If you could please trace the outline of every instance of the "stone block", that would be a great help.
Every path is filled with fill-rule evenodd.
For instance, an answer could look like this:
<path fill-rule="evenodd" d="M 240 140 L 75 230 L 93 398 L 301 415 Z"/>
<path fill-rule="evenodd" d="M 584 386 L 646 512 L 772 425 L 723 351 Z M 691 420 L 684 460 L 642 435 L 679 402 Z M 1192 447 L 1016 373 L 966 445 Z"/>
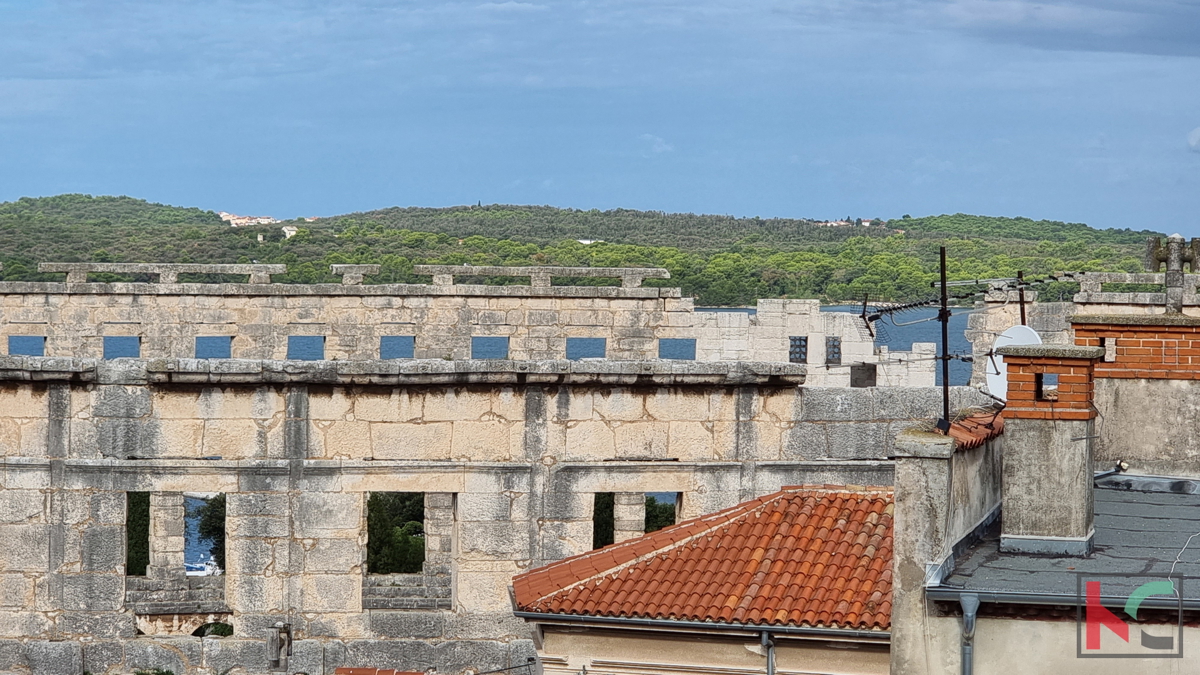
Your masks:
<path fill-rule="evenodd" d="M 358 539 L 326 539 L 318 540 L 305 550 L 304 561 L 304 569 L 306 573 L 334 572 L 345 574 L 353 571 L 363 564 L 365 553 L 365 547 L 360 544 Z"/>
<path fill-rule="evenodd" d="M 879 422 L 858 422 L 854 423 L 834 423 L 826 426 L 829 437 L 829 453 L 832 458 L 845 459 L 885 459 L 890 442 L 887 436 L 888 424 Z"/>
<path fill-rule="evenodd" d="M 268 456 L 268 438 L 269 430 L 264 428 L 252 419 L 234 419 L 218 418 L 205 420 L 203 426 L 203 442 L 201 456 L 217 456 L 227 460 L 245 459 Z M 279 427 L 273 429 L 278 432 Z"/>
<path fill-rule="evenodd" d="M 479 461 L 506 461 L 522 454 L 520 450 L 523 437 L 523 429 L 519 424 L 496 420 L 489 421 L 462 421 L 453 423 L 450 456 L 456 459 Z"/>
<path fill-rule="evenodd" d="M 390 423 L 371 423 L 372 452 L 375 459 L 425 459 L 430 460 L 447 459 L 451 456 L 452 426 L 450 422 L 418 424 Z"/>
<path fill-rule="evenodd" d="M 303 612 L 359 612 L 362 608 L 362 574 L 315 574 L 305 573 L 301 579 L 300 605 Z"/>
<path fill-rule="evenodd" d="M 289 510 L 289 501 L 286 494 L 272 493 L 253 493 L 235 492 L 227 495 L 227 518 L 232 518 L 240 516 L 284 516 Z"/>
<path fill-rule="evenodd" d="M 565 451 L 567 459 L 577 459 L 600 460 L 614 458 L 616 454 L 616 444 L 614 432 L 607 423 L 600 421 L 585 420 L 567 425 L 565 432 Z"/>
<path fill-rule="evenodd" d="M 356 538 L 363 527 L 364 507 L 364 499 L 362 493 L 302 493 L 295 498 L 294 522 L 295 532 L 297 537 L 347 537 Z"/>
<path fill-rule="evenodd" d="M 43 572 L 49 568 L 49 554 L 47 543 L 49 536 L 49 526 L 42 524 L 17 524 L 13 525 L 0 525 L 0 541 L 5 542 L 0 548 L 0 571 L 14 571 Z"/>
<path fill-rule="evenodd" d="M 310 435 L 310 439 L 318 439 L 323 451 L 312 455 L 328 458 L 349 458 L 360 459 L 372 456 L 371 424 L 363 421 L 336 421 L 320 423 Z"/>
<path fill-rule="evenodd" d="M 446 635 L 447 618 L 455 619 L 456 615 L 444 612 L 370 610 L 369 614 L 371 631 L 380 637 L 408 639 L 419 638 L 439 638 Z M 486 639 L 495 639 L 495 636 L 488 635 Z"/>
<path fill-rule="evenodd" d="M 666 421 L 680 421 L 685 420 L 706 421 L 711 419 L 708 394 L 702 390 L 695 390 L 679 388 L 661 388 L 645 398 L 646 409 L 651 418 Z"/>
<path fill-rule="evenodd" d="M 827 431 L 828 425 L 823 423 L 797 422 L 784 434 L 783 453 L 783 459 L 823 459 L 831 456 L 830 443 Z"/>
<path fill-rule="evenodd" d="M 69 612 L 59 615 L 56 622 L 60 635 L 74 636 L 92 639 L 107 639 L 132 638 L 138 633 L 133 614 L 128 613 L 119 613 L 106 612 L 102 613 L 84 612 L 73 613 Z"/>
<path fill-rule="evenodd" d="M 46 504 L 46 497 L 42 492 L 35 490 L 0 489 L 0 523 L 20 523 L 28 521 L 43 521 Z"/>
<path fill-rule="evenodd" d="M 448 389 L 432 390 L 425 395 L 423 418 L 427 421 L 449 421 L 478 420 L 491 410 L 490 396 L 485 393 L 476 392 L 463 388 L 446 388 Z"/>
<path fill-rule="evenodd" d="M 83 671 L 83 653 L 81 645 L 77 642 L 61 641 L 31 641 L 25 645 L 26 656 L 29 669 L 31 675 L 77 675 Z"/>
<path fill-rule="evenodd" d="M 141 638 L 125 642 L 125 660 L 124 667 L 133 670 L 159 668 L 177 673 L 186 673 L 200 666 L 203 660 L 203 640 L 197 637 L 184 638 Z"/>
<path fill-rule="evenodd" d="M 91 520 L 101 524 L 114 524 L 123 526 L 126 519 L 126 497 L 123 492 L 109 491 L 89 495 Z"/>
<path fill-rule="evenodd" d="M 716 458 L 715 440 L 712 427 L 708 423 L 696 421 L 670 421 L 668 425 L 668 441 L 666 455 L 684 461 L 710 461 Z"/>
<path fill-rule="evenodd" d="M 121 526 L 110 525 L 104 526 L 94 525 L 84 530 L 82 537 L 82 569 L 86 572 L 104 572 L 123 573 L 125 561 L 125 547 L 126 543 L 125 528 Z"/>
<path fill-rule="evenodd" d="M 283 611 L 285 605 L 284 594 L 284 580 L 277 576 L 265 576 L 239 575 L 237 579 L 226 586 L 226 601 L 230 608 L 236 612 L 255 614 L 275 613 Z M 238 635 L 247 635 L 242 630 L 241 619 L 234 624 Z M 232 568 L 230 578 L 233 579 Z"/>
<path fill-rule="evenodd" d="M 241 516 L 227 517 L 227 532 L 230 537 L 249 538 L 277 538 L 290 536 L 290 526 L 286 517 L 253 517 Z"/>
<path fill-rule="evenodd" d="M 595 393 L 592 398 L 592 406 L 595 415 L 604 420 L 627 421 L 639 420 L 646 417 L 644 396 L 633 393 L 626 389 L 612 389 L 606 391 L 602 390 Z"/>
<path fill-rule="evenodd" d="M 62 609 L 68 611 L 116 611 L 122 609 L 124 602 L 124 577 L 116 574 L 66 574 L 61 576 L 62 592 Z"/>
<path fill-rule="evenodd" d="M 144 387 L 131 387 L 111 385 L 101 385 L 93 393 L 92 415 L 96 417 L 121 418 L 141 418 L 150 415 L 151 409 L 151 403 L 150 390 Z"/>
<path fill-rule="evenodd" d="M 83 670 L 97 675 L 102 675 L 111 669 L 122 664 L 124 657 L 124 646 L 122 642 L 105 640 L 85 643 L 83 647 Z"/>
<path fill-rule="evenodd" d="M 511 522 L 471 522 L 460 522 L 459 532 L 460 540 L 460 556 L 467 559 L 490 558 L 501 558 L 512 559 L 529 557 L 528 530 L 523 522 L 518 526 Z M 460 583 L 460 593 L 463 588 Z"/>
<path fill-rule="evenodd" d="M 802 390 L 804 421 L 851 421 L 872 419 L 874 415 L 874 400 L 872 392 L 876 389 L 853 389 L 836 387 L 838 388 L 806 388 Z"/>
<path fill-rule="evenodd" d="M 20 573 L 0 573 L 0 609 L 20 609 L 34 606 L 34 583 L 32 579 Z"/>
<path fill-rule="evenodd" d="M 669 426 L 667 422 L 635 422 L 617 425 L 614 430 L 614 440 L 617 456 L 629 458 L 663 458 L 667 457 Z"/>
<path fill-rule="evenodd" d="M 405 389 L 403 390 L 392 390 L 387 396 L 374 391 L 359 392 L 353 398 L 353 413 L 356 420 L 379 422 L 402 422 L 420 419 L 423 415 L 424 394 Z"/>
<path fill-rule="evenodd" d="M 309 420 L 345 420 L 352 410 L 354 403 L 347 389 L 341 387 L 337 387 L 322 391 L 313 391 L 308 394 Z"/>

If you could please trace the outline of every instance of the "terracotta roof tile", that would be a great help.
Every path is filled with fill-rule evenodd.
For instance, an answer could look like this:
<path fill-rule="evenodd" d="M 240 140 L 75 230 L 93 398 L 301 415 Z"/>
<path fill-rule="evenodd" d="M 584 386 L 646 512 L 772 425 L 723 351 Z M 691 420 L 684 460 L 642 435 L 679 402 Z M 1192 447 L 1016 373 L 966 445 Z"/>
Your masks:
<path fill-rule="evenodd" d="M 513 591 L 521 611 L 613 617 L 671 619 L 770 625 L 813 626 L 886 630 L 890 627 L 893 495 L 890 488 L 827 485 L 788 487 L 777 493 L 626 541 L 546 565 L 513 578 Z"/>
<path fill-rule="evenodd" d="M 1004 417 L 991 413 L 985 413 L 964 418 L 951 424 L 950 435 L 955 439 L 957 447 L 963 449 L 973 449 L 1002 434 L 1004 429 Z"/>

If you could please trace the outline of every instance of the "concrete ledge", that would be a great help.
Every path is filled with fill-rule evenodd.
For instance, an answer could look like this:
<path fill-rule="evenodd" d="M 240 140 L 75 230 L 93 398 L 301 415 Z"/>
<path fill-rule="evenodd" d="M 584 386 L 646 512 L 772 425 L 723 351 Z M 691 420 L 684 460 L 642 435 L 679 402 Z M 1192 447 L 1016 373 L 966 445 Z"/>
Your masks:
<path fill-rule="evenodd" d="M 1094 547 L 1094 531 L 1085 538 L 1019 536 L 1001 534 L 1000 547 L 1000 552 L 1081 557 L 1089 555 Z"/>
<path fill-rule="evenodd" d="M 1101 324 L 1159 326 L 1200 326 L 1200 317 L 1177 314 L 1128 315 L 1117 314 L 1089 315 L 1081 314 L 1071 316 L 1068 321 L 1072 324 Z"/>
<path fill-rule="evenodd" d="M 1101 347 L 1091 347 L 1068 345 L 1056 345 L 1044 344 L 1042 345 L 1008 346 L 997 349 L 996 353 L 1002 356 L 1037 358 L 1092 359 L 1102 358 L 1105 354 L 1105 349 Z"/>
<path fill-rule="evenodd" d="M 88 382 L 96 380 L 96 359 L 81 359 L 53 357 L 0 356 L 0 381 L 69 381 Z"/>

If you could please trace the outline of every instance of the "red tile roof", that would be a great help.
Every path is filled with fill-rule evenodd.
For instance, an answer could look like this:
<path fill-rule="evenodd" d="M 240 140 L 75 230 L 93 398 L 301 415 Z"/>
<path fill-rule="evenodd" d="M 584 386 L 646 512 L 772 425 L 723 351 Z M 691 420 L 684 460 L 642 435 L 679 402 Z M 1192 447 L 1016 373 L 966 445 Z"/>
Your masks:
<path fill-rule="evenodd" d="M 971 449 L 979 447 L 988 441 L 1002 435 L 1004 428 L 1004 418 L 994 413 L 987 413 L 970 416 L 953 423 L 950 429 L 950 434 L 956 441 L 956 447 L 962 449 Z"/>
<path fill-rule="evenodd" d="M 890 626 L 893 498 L 892 489 L 849 486 L 797 486 L 627 541 L 556 562 L 514 577 L 513 590 L 519 611 L 611 617 L 668 619 L 726 623 L 886 630 Z"/>

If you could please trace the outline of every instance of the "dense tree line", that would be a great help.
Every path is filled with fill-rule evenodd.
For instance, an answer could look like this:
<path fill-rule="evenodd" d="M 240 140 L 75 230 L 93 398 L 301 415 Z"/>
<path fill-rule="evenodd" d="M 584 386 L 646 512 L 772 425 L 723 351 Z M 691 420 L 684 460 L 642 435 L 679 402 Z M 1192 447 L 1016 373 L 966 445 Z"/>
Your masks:
<path fill-rule="evenodd" d="M 37 261 L 194 262 L 259 262 L 289 264 L 289 274 L 274 279 L 282 283 L 337 282 L 327 267 L 335 263 L 378 263 L 383 270 L 366 283 L 428 283 L 428 278 L 412 274 L 415 264 L 651 266 L 668 268 L 672 278 L 646 285 L 678 286 L 701 305 L 747 305 L 762 297 L 805 297 L 837 302 L 861 299 L 865 293 L 875 300 L 903 300 L 926 296 L 935 277 L 939 244 L 947 245 L 952 279 L 1008 277 L 1020 270 L 1035 275 L 1060 271 L 1140 271 L 1145 231 L 1096 230 L 1075 224 L 956 215 L 891 221 L 905 233 L 871 227 L 820 228 L 800 221 L 766 220 L 630 211 L 589 212 L 537 207 L 464 207 L 449 209 L 392 209 L 296 225 L 300 233 L 285 240 L 278 226 L 237 228 L 212 224 L 208 217 L 172 224 L 147 224 L 131 212 L 141 209 L 153 213 L 172 208 L 128 199 L 69 195 L 45 199 L 59 205 L 52 209 L 37 199 L 0 204 L 0 278 L 7 280 L 60 280 L 62 276 L 37 274 Z M 99 208 L 94 201 L 119 210 L 104 224 L 87 220 Z M 526 283 L 520 278 L 477 279 L 490 283 Z M 615 284 L 616 280 L 576 280 L 571 283 Z M 120 280 L 117 275 L 97 275 L 98 280 Z M 667 244 L 638 243 L 653 239 L 674 241 Z M 606 239 L 584 245 L 575 239 Z"/>

